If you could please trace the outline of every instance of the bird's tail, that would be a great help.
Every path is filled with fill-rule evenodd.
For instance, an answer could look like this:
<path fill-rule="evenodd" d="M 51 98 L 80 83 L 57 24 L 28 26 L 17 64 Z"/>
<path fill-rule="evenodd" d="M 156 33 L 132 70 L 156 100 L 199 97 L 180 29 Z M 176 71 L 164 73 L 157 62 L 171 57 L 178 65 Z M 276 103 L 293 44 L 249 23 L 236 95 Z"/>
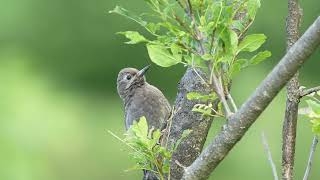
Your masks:
<path fill-rule="evenodd" d="M 153 172 L 152 174 L 152 172 L 147 170 L 143 170 L 143 175 L 144 173 L 143 180 L 158 180 L 157 176 L 156 175 L 155 176 Z"/>

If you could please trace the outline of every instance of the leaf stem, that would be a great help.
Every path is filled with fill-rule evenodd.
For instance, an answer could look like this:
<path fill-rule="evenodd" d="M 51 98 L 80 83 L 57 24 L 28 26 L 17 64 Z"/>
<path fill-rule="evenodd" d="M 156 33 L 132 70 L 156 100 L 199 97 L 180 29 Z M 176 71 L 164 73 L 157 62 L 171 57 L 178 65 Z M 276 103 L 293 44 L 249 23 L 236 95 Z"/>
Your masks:
<path fill-rule="evenodd" d="M 231 104 L 235 112 L 239 111 L 238 110 L 236 103 L 235 103 L 233 98 L 229 92 L 227 96 L 230 101 Z"/>

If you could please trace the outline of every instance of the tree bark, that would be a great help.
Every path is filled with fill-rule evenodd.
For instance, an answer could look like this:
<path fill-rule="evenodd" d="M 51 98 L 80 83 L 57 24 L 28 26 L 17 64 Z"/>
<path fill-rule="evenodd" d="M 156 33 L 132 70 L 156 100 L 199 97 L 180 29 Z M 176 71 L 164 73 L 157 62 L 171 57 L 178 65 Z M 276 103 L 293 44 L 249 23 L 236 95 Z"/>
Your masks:
<path fill-rule="evenodd" d="M 300 88 L 299 79 L 299 72 L 297 72 L 287 85 L 287 97 L 285 114 L 283 126 L 282 137 L 283 141 L 282 146 L 282 180 L 292 180 L 293 178 L 294 159 L 295 155 L 296 132 L 297 124 L 298 108 L 300 100 L 300 93 L 299 86 Z M 288 15 L 286 24 L 287 38 L 287 49 L 288 51 L 299 38 L 299 29 L 301 16 L 300 11 L 298 0 L 288 0 L 288 10 L 289 14 Z"/>
<path fill-rule="evenodd" d="M 181 179 L 184 172 L 184 167 L 191 165 L 194 161 L 200 154 L 206 141 L 207 135 L 212 123 L 213 118 L 203 118 L 201 114 L 199 113 L 192 112 L 192 109 L 197 102 L 188 100 L 185 95 L 190 92 L 199 92 L 202 94 L 209 93 L 213 91 L 212 87 L 206 87 L 202 82 L 198 75 L 190 68 L 188 69 L 180 81 L 178 88 L 178 92 L 175 103 L 175 109 L 180 110 L 174 115 L 170 132 L 169 143 L 174 143 L 180 138 L 183 131 L 187 129 L 191 129 L 192 133 L 179 146 L 176 152 L 174 152 L 172 159 L 170 170 L 171 179 Z M 180 3 L 180 5 L 184 10 L 191 20 L 194 21 L 194 16 L 192 12 L 191 2 L 187 0 L 187 8 L 185 8 Z M 247 16 L 247 12 L 236 13 L 235 19 L 239 20 Z M 204 54 L 205 48 L 200 44 L 196 51 L 200 54 Z M 199 70 L 196 71 L 200 73 L 201 77 L 207 78 L 206 75 Z M 217 109 L 218 100 L 216 101 L 213 108 Z M 195 30 L 199 36 L 203 36 L 196 28 Z M 176 1 L 179 3 L 181 1 Z"/>
<path fill-rule="evenodd" d="M 202 179 L 207 179 L 211 173 L 219 164 L 234 146 L 245 134 L 246 132 L 259 116 L 285 85 L 294 75 L 302 65 L 320 44 L 320 17 L 318 17 L 301 38 L 293 46 L 282 59 L 279 63 L 258 87 L 252 95 L 230 119 L 223 130 L 217 135 L 211 143 L 190 166 L 186 167 L 183 179 L 193 180 Z"/>
<path fill-rule="evenodd" d="M 175 103 L 175 108 L 178 112 L 174 116 L 172 122 L 169 139 L 169 144 L 174 144 L 181 136 L 184 130 L 191 129 L 192 133 L 183 141 L 181 143 L 176 151 L 173 155 L 170 170 L 171 174 L 170 178 L 174 180 L 181 179 L 184 171 L 181 165 L 185 166 L 189 166 L 200 154 L 203 148 L 209 130 L 212 122 L 212 118 L 203 118 L 201 114 L 193 112 L 192 109 L 197 102 L 188 100 L 186 96 L 188 92 L 200 92 L 201 94 L 210 93 L 210 88 L 205 86 L 199 78 L 191 68 L 189 68 L 184 75 L 180 81 L 178 87 L 178 92 Z M 206 75 L 200 72 L 202 71 L 198 71 L 203 78 Z"/>

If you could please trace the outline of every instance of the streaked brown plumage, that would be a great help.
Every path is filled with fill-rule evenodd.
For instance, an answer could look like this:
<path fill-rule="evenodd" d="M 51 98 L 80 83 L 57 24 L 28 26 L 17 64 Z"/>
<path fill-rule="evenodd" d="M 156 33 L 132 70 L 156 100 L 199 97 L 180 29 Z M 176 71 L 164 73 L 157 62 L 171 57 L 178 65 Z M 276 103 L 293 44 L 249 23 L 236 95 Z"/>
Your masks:
<path fill-rule="evenodd" d="M 171 110 L 170 105 L 168 101 L 160 90 L 153 86 L 147 83 L 144 74 L 148 70 L 150 66 L 148 66 L 139 71 L 134 68 L 125 68 L 120 71 L 118 75 L 117 82 L 117 87 L 118 93 L 122 100 L 123 100 L 125 113 L 125 126 L 127 130 L 133 123 L 133 121 L 138 120 L 143 116 L 146 117 L 149 129 L 153 128 L 162 130 L 165 126 L 168 119 L 170 115 Z M 156 180 L 158 179 L 155 175 L 148 171 L 144 170 L 144 180 Z"/>
<path fill-rule="evenodd" d="M 140 117 L 145 116 L 147 120 L 149 128 L 154 127 L 155 129 L 159 129 L 163 128 L 170 114 L 170 105 L 168 101 L 160 90 L 146 82 L 144 74 L 148 69 L 149 65 L 140 71 L 134 68 L 125 68 L 120 71 L 118 75 L 117 82 L 117 87 L 118 93 L 124 103 L 125 108 L 125 126 L 127 130 L 132 124 L 134 120 L 139 120 Z"/>

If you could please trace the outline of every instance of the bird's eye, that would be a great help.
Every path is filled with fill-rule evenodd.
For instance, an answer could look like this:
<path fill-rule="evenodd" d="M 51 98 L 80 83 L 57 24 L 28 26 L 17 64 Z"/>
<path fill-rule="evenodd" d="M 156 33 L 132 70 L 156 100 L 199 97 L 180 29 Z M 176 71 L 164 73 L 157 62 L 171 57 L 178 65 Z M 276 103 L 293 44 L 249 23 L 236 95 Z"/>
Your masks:
<path fill-rule="evenodd" d="M 126 78 L 128 80 L 130 80 L 132 78 L 131 75 L 127 75 Z"/>

